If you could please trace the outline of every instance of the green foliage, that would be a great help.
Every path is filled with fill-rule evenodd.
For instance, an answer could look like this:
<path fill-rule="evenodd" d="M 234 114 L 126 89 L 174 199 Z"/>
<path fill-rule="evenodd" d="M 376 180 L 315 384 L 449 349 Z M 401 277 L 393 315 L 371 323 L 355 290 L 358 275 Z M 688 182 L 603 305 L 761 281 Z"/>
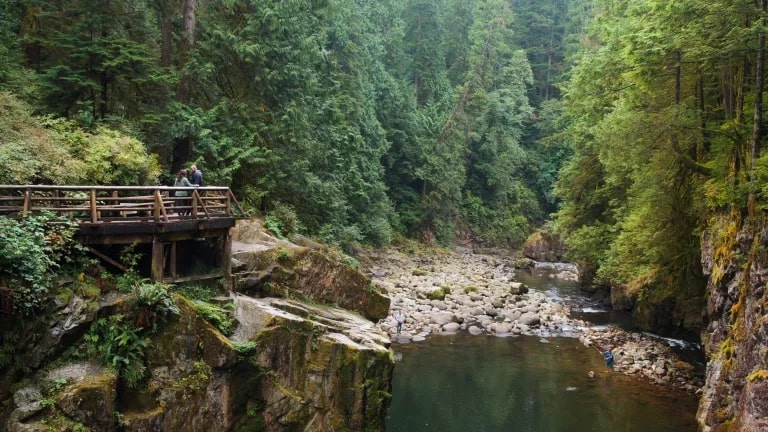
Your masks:
<path fill-rule="evenodd" d="M 285 264 L 289 263 L 292 259 L 292 253 L 287 250 L 283 248 L 279 248 L 278 250 L 277 257 L 277 261 L 283 264 Z"/>
<path fill-rule="evenodd" d="M 233 316 L 231 309 L 231 303 L 229 309 L 211 304 L 205 301 L 193 300 L 192 302 L 195 308 L 196 312 L 213 325 L 221 333 L 228 336 L 234 332 L 237 323 Z"/>
<path fill-rule="evenodd" d="M 148 155 L 142 143 L 133 138 L 102 126 L 97 127 L 94 131 L 88 132 L 78 127 L 74 122 L 62 119 L 40 118 L 31 115 L 29 108 L 11 94 L 0 92 L 0 166 L 5 167 L 0 173 L 0 184 L 102 184 L 137 185 L 152 184 L 161 171 L 156 155 Z"/>
<path fill-rule="evenodd" d="M 0 333 L 0 368 L 6 368 L 13 362 L 16 351 L 15 346 L 20 337 L 21 333 L 13 328 L 7 329 Z"/>
<path fill-rule="evenodd" d="M 191 300 L 206 302 L 220 293 L 215 287 L 201 284 L 180 284 L 175 286 L 175 291 L 178 293 Z"/>
<path fill-rule="evenodd" d="M 358 270 L 360 265 L 358 260 L 353 257 L 348 255 L 344 255 L 343 258 L 344 263 L 350 267 L 356 270 Z"/>
<path fill-rule="evenodd" d="M 137 330 L 147 330 L 152 333 L 156 331 L 159 325 L 168 320 L 170 317 L 179 315 L 180 311 L 166 285 L 158 283 L 151 283 L 148 281 L 142 281 L 134 286 L 130 303 L 137 315 L 135 322 Z"/>
<path fill-rule="evenodd" d="M 75 231 L 74 226 L 64 218 L 57 217 L 49 213 L 35 215 L 25 215 L 20 221 L 0 216 L 0 287 L 10 288 L 15 312 L 24 315 L 31 315 L 46 301 L 55 272 L 61 261 L 73 257 L 72 250 L 73 244 L 72 237 Z"/>
<path fill-rule="evenodd" d="M 427 298 L 431 300 L 444 300 L 447 294 L 450 294 L 451 290 L 450 287 L 446 286 L 440 286 L 439 289 L 432 291 L 427 294 Z"/>
<path fill-rule="evenodd" d="M 549 188 L 566 153 L 561 146 L 541 146 L 539 136 L 559 127 L 554 120 L 558 111 L 537 104 L 558 94 L 556 82 L 563 74 L 569 2 L 530 4 L 497 0 L 427 0 L 378 2 L 233 0 L 224 2 L 197 2 L 195 41 L 186 40 L 180 2 L 74 0 L 65 3 L 48 0 L 27 0 L 3 6 L 13 19 L 0 21 L 0 56 L 8 61 L 0 67 L 0 83 L 39 82 L 37 111 L 64 117 L 35 118 L 15 99 L 0 105 L 20 105 L 7 115 L 0 111 L 0 167 L 0 183 L 55 183 L 148 184 L 156 182 L 160 164 L 174 171 L 190 160 L 204 168 L 207 184 L 231 185 L 250 211 L 266 215 L 265 226 L 279 237 L 303 232 L 350 251 L 359 244 L 382 246 L 403 235 L 448 245 L 458 230 L 469 227 L 475 238 L 498 243 L 516 243 L 556 205 Z M 45 127 L 5 127 L 24 124 L 44 123 Z M 6 86 L 18 94 L 22 85 Z M 146 145 L 158 158 L 146 154 Z"/>
<path fill-rule="evenodd" d="M 126 320 L 124 316 L 118 314 L 96 320 L 83 338 L 83 344 L 86 355 L 100 360 L 105 364 L 114 368 L 129 387 L 136 388 L 145 377 L 146 367 L 144 356 L 144 351 L 148 345 L 148 341 L 142 337 L 134 326 Z"/>
<path fill-rule="evenodd" d="M 280 221 L 273 216 L 267 215 L 265 218 L 265 228 L 278 238 L 281 239 L 286 239 L 282 232 L 281 225 Z"/>
<path fill-rule="evenodd" d="M 294 208 L 290 205 L 278 203 L 272 211 L 268 213 L 267 218 L 270 222 L 270 224 L 276 228 L 276 232 L 279 232 L 282 236 L 289 237 L 294 234 L 300 233 L 303 229 L 302 225 Z"/>
<path fill-rule="evenodd" d="M 54 405 L 56 396 L 60 393 L 67 384 L 67 380 L 63 378 L 57 378 L 54 382 L 52 387 L 48 390 L 47 395 L 40 401 L 41 407 L 50 407 Z"/>

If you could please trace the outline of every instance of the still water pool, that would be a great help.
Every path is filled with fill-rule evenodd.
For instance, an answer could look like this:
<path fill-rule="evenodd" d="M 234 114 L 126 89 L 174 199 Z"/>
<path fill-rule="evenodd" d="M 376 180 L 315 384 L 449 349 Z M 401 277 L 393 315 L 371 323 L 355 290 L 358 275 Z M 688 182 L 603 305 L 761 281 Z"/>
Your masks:
<path fill-rule="evenodd" d="M 393 382 L 393 399 L 386 432 L 438 431 L 443 432 L 579 432 L 583 431 L 628 432 L 663 432 L 696 431 L 696 399 L 686 393 L 667 391 L 608 370 L 603 366 L 600 354 L 570 338 L 553 338 L 544 343 L 534 337 L 499 338 L 492 336 L 476 336 L 461 333 L 451 336 L 431 336 L 426 342 L 395 346 L 397 361 Z M 596 378 L 587 377 L 590 370 L 596 371 Z"/>

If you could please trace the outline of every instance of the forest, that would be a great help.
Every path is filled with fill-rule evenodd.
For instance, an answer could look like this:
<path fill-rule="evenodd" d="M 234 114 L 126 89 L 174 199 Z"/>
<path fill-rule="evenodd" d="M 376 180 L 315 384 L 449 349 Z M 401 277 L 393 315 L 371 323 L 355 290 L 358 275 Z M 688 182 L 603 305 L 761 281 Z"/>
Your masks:
<path fill-rule="evenodd" d="M 532 3 L 518 0 L 176 0 L 70 0 L 10 0 L 0 3 L 0 175 L 0 183 L 169 184 L 175 171 L 194 163 L 203 170 L 207 184 L 230 185 L 253 214 L 295 216 L 298 231 L 342 247 L 357 244 L 381 246 L 407 237 L 442 246 L 461 241 L 515 248 L 540 227 L 560 234 L 590 283 L 626 287 L 628 294 L 671 307 L 694 327 L 704 294 L 700 241 L 703 230 L 723 222 L 722 215 L 745 221 L 759 219 L 768 201 L 768 157 L 760 152 L 765 135 L 764 106 L 766 1 L 723 0 L 550 0 Z"/>

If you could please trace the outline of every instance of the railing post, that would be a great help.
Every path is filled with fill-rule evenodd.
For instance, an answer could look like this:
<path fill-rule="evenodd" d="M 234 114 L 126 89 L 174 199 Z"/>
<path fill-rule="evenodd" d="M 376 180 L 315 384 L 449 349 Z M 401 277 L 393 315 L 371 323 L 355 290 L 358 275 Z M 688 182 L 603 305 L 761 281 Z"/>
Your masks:
<path fill-rule="evenodd" d="M 192 193 L 192 214 L 193 218 L 197 218 L 198 217 L 197 204 L 198 199 L 199 201 L 199 196 L 197 192 L 197 190 L 193 190 Z"/>
<path fill-rule="evenodd" d="M 231 192 L 229 189 L 225 195 L 226 197 L 226 203 L 225 212 L 227 216 L 230 216 L 232 212 L 231 211 Z"/>
<path fill-rule="evenodd" d="M 98 216 L 96 198 L 96 190 L 91 188 L 90 193 L 90 210 L 91 222 L 93 223 L 97 223 L 98 221 Z"/>
<path fill-rule="evenodd" d="M 153 195 L 154 200 L 153 207 L 153 214 L 154 220 L 155 222 L 159 222 L 161 214 L 162 205 L 162 198 L 160 194 L 159 190 L 155 190 L 155 192 Z"/>
<path fill-rule="evenodd" d="M 24 193 L 24 197 L 23 208 L 22 207 L 23 212 L 27 212 L 31 210 L 31 191 L 27 188 Z"/>

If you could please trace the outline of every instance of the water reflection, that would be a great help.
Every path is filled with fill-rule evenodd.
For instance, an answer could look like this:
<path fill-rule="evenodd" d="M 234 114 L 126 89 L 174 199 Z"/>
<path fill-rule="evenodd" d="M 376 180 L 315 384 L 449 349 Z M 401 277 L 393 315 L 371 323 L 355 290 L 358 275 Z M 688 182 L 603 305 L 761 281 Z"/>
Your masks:
<path fill-rule="evenodd" d="M 395 346 L 395 350 L 402 356 L 396 367 L 393 383 L 393 401 L 387 432 L 439 431 L 443 432 L 556 431 L 578 432 L 583 431 L 695 431 L 696 399 L 683 393 L 668 392 L 605 369 L 598 354 L 574 339 L 554 338 L 543 344 L 533 337 L 501 338 L 460 334 L 450 336 L 434 336 L 422 343 Z M 586 375 L 590 369 L 598 373 L 592 380 Z"/>

